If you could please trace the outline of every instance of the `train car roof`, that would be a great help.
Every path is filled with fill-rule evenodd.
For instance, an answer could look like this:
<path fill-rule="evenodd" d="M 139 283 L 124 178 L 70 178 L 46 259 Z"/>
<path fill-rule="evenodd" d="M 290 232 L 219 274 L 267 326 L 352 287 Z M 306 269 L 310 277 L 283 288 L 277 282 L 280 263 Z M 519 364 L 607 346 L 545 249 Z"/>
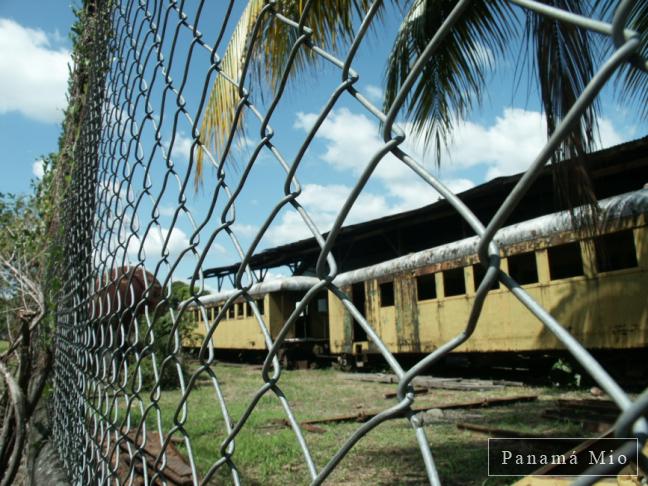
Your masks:
<path fill-rule="evenodd" d="M 362 268 L 392 259 L 452 242 L 472 235 L 470 228 L 444 198 L 426 206 L 364 222 L 346 225 L 341 228 L 332 249 L 341 272 Z M 647 137 L 588 154 L 580 159 L 592 182 L 595 196 L 599 200 L 641 189 L 648 179 Z M 507 224 L 518 223 L 567 208 L 566 201 L 556 196 L 556 168 L 564 166 L 568 171 L 575 161 L 566 160 L 557 164 L 547 164 L 507 220 Z M 288 265 L 295 275 L 309 275 L 313 270 L 321 248 L 314 237 L 266 249 L 251 256 L 248 262 L 251 269 L 261 271 Z M 524 173 L 500 177 L 462 192 L 457 196 L 483 221 L 489 221 Z M 205 269 L 201 272 L 205 278 L 218 278 L 220 282 L 239 270 L 240 262 L 234 262 L 228 265 Z M 429 227 L 437 227 L 438 231 L 422 231 Z"/>
<path fill-rule="evenodd" d="M 338 286 L 344 286 L 363 281 L 411 271 L 423 267 L 476 254 L 479 239 L 476 235 L 451 243 L 424 250 L 366 267 L 341 273 L 332 281 Z M 505 247 L 574 230 L 572 214 L 567 210 L 542 216 L 502 228 L 497 234 L 495 239 L 499 246 Z M 603 226 L 615 220 L 637 217 L 648 212 L 648 188 L 604 199 L 599 202 L 600 210 L 600 221 Z M 252 296 L 258 296 L 281 291 L 307 291 L 320 281 L 317 277 L 293 276 L 292 277 L 280 278 L 254 284 L 247 292 Z M 214 304 L 223 302 L 239 291 L 227 290 L 198 298 L 204 304 Z M 188 303 L 189 307 L 195 307 L 195 303 Z"/>
<path fill-rule="evenodd" d="M 314 277 L 300 276 L 291 276 L 293 277 L 277 278 L 257 283 L 251 286 L 247 293 L 254 297 L 282 291 L 306 291 L 313 287 L 320 280 Z M 197 299 L 203 304 L 216 304 L 221 303 L 240 291 L 232 289 L 202 296 Z M 191 308 L 196 306 L 195 302 L 187 301 L 180 303 L 180 308 L 184 304 Z"/>
<path fill-rule="evenodd" d="M 347 285 L 361 281 L 409 271 L 419 268 L 476 254 L 479 238 L 475 236 L 462 240 L 407 255 L 363 268 L 342 273 L 335 278 L 334 283 L 339 286 Z M 561 211 L 502 228 L 497 234 L 495 238 L 498 245 L 505 247 L 570 231 L 574 231 L 573 218 L 569 211 Z M 609 222 L 625 218 L 633 218 L 648 212 L 648 189 L 640 190 L 612 197 L 599 202 L 601 224 L 605 227 Z"/>

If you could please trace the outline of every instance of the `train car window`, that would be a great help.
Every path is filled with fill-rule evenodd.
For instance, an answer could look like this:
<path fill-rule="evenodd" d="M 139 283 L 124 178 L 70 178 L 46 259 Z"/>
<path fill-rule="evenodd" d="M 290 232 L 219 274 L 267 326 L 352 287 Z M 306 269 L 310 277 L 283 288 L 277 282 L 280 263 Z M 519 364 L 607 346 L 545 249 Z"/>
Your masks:
<path fill-rule="evenodd" d="M 436 299 L 437 296 L 436 291 L 436 287 L 435 274 L 425 274 L 417 277 L 417 294 L 418 300 L 427 300 Z"/>
<path fill-rule="evenodd" d="M 383 307 L 394 306 L 394 285 L 393 281 L 389 282 L 384 282 L 379 285 L 380 291 L 380 306 Z"/>
<path fill-rule="evenodd" d="M 629 268 L 633 268 L 638 266 L 633 234 L 632 230 L 625 230 L 600 236 L 595 239 L 595 245 L 597 268 L 599 272 L 604 272 Z"/>
<path fill-rule="evenodd" d="M 317 299 L 317 311 L 320 313 L 327 313 L 328 311 L 328 297 L 324 296 Z"/>
<path fill-rule="evenodd" d="M 239 318 L 243 318 L 244 316 L 244 303 L 242 302 L 236 304 L 237 308 L 236 310 L 238 319 Z"/>
<path fill-rule="evenodd" d="M 262 299 L 258 299 L 255 301 L 260 314 L 263 315 L 264 313 L 264 300 Z"/>
<path fill-rule="evenodd" d="M 246 316 L 250 317 L 254 316 L 254 315 L 250 302 L 245 301 L 247 302 L 245 303 L 246 311 Z"/>
<path fill-rule="evenodd" d="M 228 318 L 233 319 L 235 316 L 235 310 L 234 305 L 231 305 L 228 309 L 227 316 Z"/>
<path fill-rule="evenodd" d="M 579 242 L 573 242 L 548 248 L 549 271 L 551 280 L 555 280 L 584 275 L 582 258 Z"/>
<path fill-rule="evenodd" d="M 508 259 L 509 275 L 521 285 L 537 283 L 539 281 L 535 256 L 535 252 L 527 252 L 509 256 Z"/>
<path fill-rule="evenodd" d="M 443 277 L 445 293 L 445 297 L 447 297 L 465 294 L 466 292 L 464 273 L 463 268 L 454 268 L 456 269 L 448 270 L 443 272 Z"/>
<path fill-rule="evenodd" d="M 359 282 L 352 285 L 352 303 L 364 318 L 366 315 L 366 296 L 364 282 Z M 354 318 L 353 325 L 353 341 L 355 342 L 368 340 L 366 332 L 358 322 Z"/>
<path fill-rule="evenodd" d="M 473 279 L 475 292 L 479 286 L 484 278 L 487 270 L 484 266 L 479 263 L 473 265 Z M 499 280 L 495 280 L 491 285 L 490 290 L 495 290 L 500 288 Z"/>

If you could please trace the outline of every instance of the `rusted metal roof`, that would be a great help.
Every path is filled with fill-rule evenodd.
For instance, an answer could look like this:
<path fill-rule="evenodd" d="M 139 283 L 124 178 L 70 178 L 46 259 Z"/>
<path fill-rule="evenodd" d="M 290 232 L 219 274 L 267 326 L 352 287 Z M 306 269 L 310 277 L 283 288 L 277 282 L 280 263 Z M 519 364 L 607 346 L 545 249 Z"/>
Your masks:
<path fill-rule="evenodd" d="M 442 262 L 454 260 L 475 254 L 479 240 L 476 236 L 397 258 L 374 265 L 342 273 L 335 278 L 333 283 L 340 287 L 363 281 L 399 274 Z M 502 228 L 494 240 L 502 247 L 513 245 L 573 230 L 572 217 L 568 210 L 557 213 L 543 216 Z M 606 199 L 600 202 L 600 220 L 604 223 L 628 218 L 632 219 L 648 213 L 648 189 L 640 190 Z M 252 297 L 280 291 L 307 291 L 321 281 L 317 277 L 293 276 L 274 279 L 252 285 L 248 292 Z M 239 291 L 228 290 L 198 298 L 204 304 L 221 303 Z M 187 306 L 195 308 L 195 302 Z"/>
<path fill-rule="evenodd" d="M 585 164 L 592 179 L 599 199 L 641 188 L 648 180 L 641 179 L 648 173 L 648 136 L 640 139 L 593 153 L 588 155 Z M 342 228 L 336 241 L 338 246 L 384 233 L 386 228 L 420 228 L 421 224 L 431 225 L 436 220 L 451 218 L 459 221 L 459 216 L 445 199 L 440 199 L 432 204 L 416 209 L 360 223 L 348 225 Z M 314 237 L 266 249 L 252 256 L 249 263 L 252 270 L 275 268 L 317 258 L 320 249 Z M 472 209 L 483 222 L 491 217 L 486 207 L 498 207 L 523 174 L 519 174 L 498 178 L 460 193 L 459 198 Z M 511 223 L 526 220 L 539 215 L 553 213 L 558 209 L 552 206 L 554 189 L 553 176 L 553 169 L 549 164 L 541 174 L 521 205 L 518 214 L 513 214 L 510 219 Z M 222 277 L 238 272 L 240 261 L 229 265 L 207 269 L 203 273 L 205 278 Z M 445 242 L 457 239 L 455 235 L 449 235 Z M 542 200 L 543 208 L 536 207 Z M 568 164 L 570 160 L 561 163 Z"/>

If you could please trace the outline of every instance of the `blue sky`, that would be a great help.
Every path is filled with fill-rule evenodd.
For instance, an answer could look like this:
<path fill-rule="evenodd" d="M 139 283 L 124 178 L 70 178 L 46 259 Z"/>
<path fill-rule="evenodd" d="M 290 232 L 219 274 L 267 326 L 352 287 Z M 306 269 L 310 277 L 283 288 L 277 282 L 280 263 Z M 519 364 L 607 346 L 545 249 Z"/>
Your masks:
<path fill-rule="evenodd" d="M 74 20 L 69 2 L 3 0 L 0 4 L 0 135 L 3 150 L 0 160 L 0 192 L 27 192 L 30 179 L 39 175 L 38 161 L 41 155 L 56 150 L 65 97 L 70 48 L 68 32 Z M 519 172 L 527 166 L 544 142 L 543 121 L 536 94 L 513 89 L 514 61 L 496 64 L 484 105 L 458 126 L 449 153 L 438 172 L 430 152 L 419 142 L 405 119 L 401 124 L 409 136 L 405 146 L 409 152 L 458 192 L 495 177 Z M 308 151 L 297 174 L 304 189 L 299 199 L 322 231 L 327 230 L 367 161 L 381 144 L 376 122 L 350 95 L 344 94 Z M 291 162 L 318 113 L 339 81 L 339 70 L 324 67 L 292 81 L 271 122 L 276 134 L 273 141 L 287 160 Z M 438 196 L 394 159 L 388 157 L 380 164 L 349 217 L 351 223 L 431 203 Z M 271 154 L 264 149 L 237 201 L 237 222 L 235 229 L 244 249 L 281 196 L 283 174 Z M 356 87 L 377 105 L 381 104 L 384 63 L 400 19 L 395 11 L 387 11 L 385 23 L 362 45 L 353 67 L 361 75 Z M 179 189 L 174 181 L 164 189 L 158 208 L 160 215 L 158 236 L 148 235 L 144 246 L 151 263 L 160 253 L 163 241 L 170 231 L 169 249 L 173 256 L 186 246 L 194 230 L 190 219 L 182 214 L 172 226 Z M 620 106 L 608 88 L 602 95 L 601 145 L 609 146 L 647 134 L 647 123 L 638 119 L 634 108 Z M 277 216 L 259 249 L 309 236 L 296 211 L 286 209 Z M 197 52 L 189 65 L 189 77 L 184 94 L 190 112 L 194 115 L 209 63 L 207 52 Z M 185 175 L 191 142 L 189 122 L 181 118 L 170 155 L 180 179 Z M 198 225 L 206 216 L 215 178 L 207 169 L 202 190 L 188 193 L 188 205 Z M 153 160 L 151 178 L 155 191 L 161 191 L 166 164 L 159 151 L 152 150 L 153 125 L 144 123 L 146 136 L 141 150 Z M 222 233 L 208 251 L 205 267 L 231 263 L 239 259 L 230 240 Z M 198 27 L 212 43 L 223 14 L 219 2 L 207 2 Z M 240 167 L 259 140 L 258 125 L 249 115 L 246 137 L 234 155 Z M 175 64 L 170 71 L 175 81 L 181 79 L 190 39 L 187 31 L 180 32 Z M 161 119 L 161 135 L 167 148 L 171 138 L 176 103 L 169 103 Z M 147 227 L 153 204 L 150 200 L 128 217 L 139 220 L 140 228 Z M 219 222 L 215 215 L 200 233 L 201 249 Z M 177 277 L 191 273 L 196 259 L 186 255 L 179 266 Z M 235 187 L 242 173 L 233 163 L 228 170 L 228 184 Z M 154 101 L 161 94 L 159 81 L 152 89 Z M 189 18 L 193 18 L 192 1 L 186 1 Z M 135 181 L 142 182 L 142 173 L 135 173 Z M 265 110 L 258 96 L 252 100 Z M 223 208 L 222 199 L 217 205 L 218 212 Z M 218 52 L 223 52 L 227 38 Z"/>
<path fill-rule="evenodd" d="M 3 148 L 0 158 L 0 192 L 26 192 L 29 188 L 29 181 L 33 175 L 33 163 L 43 155 L 56 150 L 63 110 L 66 103 L 65 93 L 67 85 L 68 65 L 71 46 L 68 34 L 74 18 L 69 1 L 35 0 L 1 0 L 0 5 L 0 40 L 2 44 L 0 62 L 0 143 Z"/>

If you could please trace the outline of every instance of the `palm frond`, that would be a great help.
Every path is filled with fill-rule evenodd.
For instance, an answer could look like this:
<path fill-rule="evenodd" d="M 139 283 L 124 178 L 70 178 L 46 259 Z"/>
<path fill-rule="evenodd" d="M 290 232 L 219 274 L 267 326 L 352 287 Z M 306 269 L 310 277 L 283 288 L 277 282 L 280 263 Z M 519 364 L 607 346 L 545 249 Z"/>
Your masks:
<path fill-rule="evenodd" d="M 312 29 L 311 42 L 328 51 L 336 52 L 353 38 L 353 20 L 367 11 L 371 4 L 372 0 L 336 0 L 307 2 L 303 0 L 278 0 L 275 5 L 275 12 L 296 21 L 305 15 L 305 25 Z M 255 76 L 254 82 L 258 84 L 261 92 L 276 89 L 287 67 L 291 52 L 300 34 L 298 30 L 274 18 L 265 24 L 259 34 L 260 38 L 251 54 L 251 71 Z M 220 156 L 234 123 L 236 109 L 240 101 L 237 86 L 220 74 L 214 82 L 202 122 L 199 138 L 216 156 Z M 265 3 L 263 0 L 249 0 L 229 42 L 222 60 L 222 73 L 238 83 L 245 62 L 251 35 L 257 18 Z M 314 67 L 318 58 L 311 49 L 301 46 L 287 75 L 289 79 L 309 67 Z M 199 151 L 194 182 L 198 184 L 202 177 L 203 153 Z M 237 122 L 242 127 L 242 115 Z"/>
<path fill-rule="evenodd" d="M 220 64 L 221 72 L 218 73 L 211 91 L 202 122 L 199 136 L 202 143 L 215 154 L 220 154 L 234 123 L 236 109 L 240 101 L 238 85 L 241 76 L 250 37 L 259 14 L 264 4 L 264 0 L 250 0 L 246 6 L 232 34 Z M 204 152 L 199 149 L 197 156 L 194 183 L 196 188 L 202 179 Z"/>
<path fill-rule="evenodd" d="M 481 102 L 487 74 L 496 58 L 506 52 L 510 38 L 517 30 L 516 18 L 507 3 L 500 0 L 487 1 L 477 0 L 471 4 L 456 23 L 451 31 L 441 42 L 435 54 L 426 65 L 406 102 L 405 108 L 407 116 L 412 120 L 415 131 L 422 135 L 426 145 L 434 141 L 438 163 L 441 150 L 447 144 L 455 121 L 465 117 L 473 106 Z M 384 109 L 388 110 L 415 62 L 457 3 L 457 0 L 417 0 L 412 3 L 401 26 L 389 57 L 386 72 L 386 83 Z"/>
<path fill-rule="evenodd" d="M 552 134 L 560 122 L 571 108 L 578 97 L 594 74 L 595 68 L 599 61 L 591 47 L 596 45 L 590 32 L 568 23 L 559 21 L 530 11 L 527 16 L 526 37 L 527 43 L 534 53 L 542 105 L 546 114 L 548 134 Z M 596 122 L 599 105 L 596 101 L 590 105 L 581 118 L 580 124 L 570 135 L 562 147 L 558 158 L 564 158 L 582 154 L 592 149 L 596 139 Z M 577 0 L 546 0 L 545 3 L 566 11 L 582 15 L 589 15 L 592 11 L 591 1 Z"/>
<path fill-rule="evenodd" d="M 638 106 L 639 114 L 643 119 L 648 119 L 648 73 L 638 69 L 629 63 L 625 63 L 619 73 L 619 84 L 623 87 L 618 89 L 617 95 L 621 103 L 627 106 Z M 627 27 L 639 33 L 640 37 L 640 46 L 638 54 L 635 59 L 638 62 L 648 59 L 648 0 L 636 0 L 632 5 L 627 23 Z M 612 21 L 615 11 L 615 7 L 619 4 L 619 0 L 598 0 L 597 6 L 608 21 Z M 608 41 L 606 53 L 610 52 L 612 45 Z"/>
<path fill-rule="evenodd" d="M 305 14 L 305 25 L 312 30 L 311 40 L 313 44 L 335 54 L 350 43 L 354 34 L 354 18 L 363 17 L 373 2 L 372 0 L 315 0 L 309 3 L 304 0 L 286 0 L 276 2 L 276 12 L 295 21 Z M 263 85 L 263 80 L 267 80 L 271 89 L 275 90 L 287 66 L 291 50 L 300 35 L 299 31 L 280 22 L 271 22 L 264 33 L 265 44 L 258 67 L 259 79 Z M 316 67 L 320 58 L 313 51 L 302 47 L 299 51 L 290 72 L 289 77 L 302 72 L 306 69 Z M 305 6 L 309 7 L 307 11 L 302 10 Z"/>
<path fill-rule="evenodd" d="M 527 44 L 534 51 L 541 101 L 546 117 L 548 135 L 551 135 L 568 112 L 593 76 L 600 59 L 593 48 L 596 44 L 589 31 L 530 11 L 527 16 L 526 35 Z M 599 109 L 598 101 L 596 100 L 587 107 L 578 124 L 572 129 L 552 158 L 555 163 L 563 159 L 570 159 L 569 163 L 556 165 L 554 178 L 560 205 L 570 209 L 583 205 L 591 210 L 582 213 L 581 218 L 573 218 L 574 223 L 591 232 L 594 228 L 594 216 L 596 212 L 597 203 L 592 184 L 582 160 L 582 156 L 594 149 L 597 139 L 597 117 Z M 594 9 L 591 1 L 573 0 L 547 0 L 546 3 L 566 11 L 581 15 L 590 15 Z"/>

